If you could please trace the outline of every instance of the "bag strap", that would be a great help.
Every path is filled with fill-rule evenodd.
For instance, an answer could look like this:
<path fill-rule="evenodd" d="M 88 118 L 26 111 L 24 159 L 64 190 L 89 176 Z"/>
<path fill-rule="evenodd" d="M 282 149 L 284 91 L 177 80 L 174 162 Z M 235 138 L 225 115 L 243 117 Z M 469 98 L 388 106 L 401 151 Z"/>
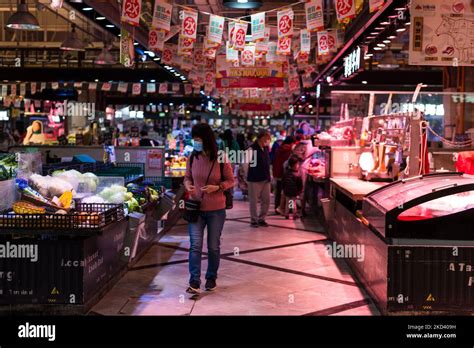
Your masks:
<path fill-rule="evenodd" d="M 225 181 L 224 178 L 225 180 L 224 175 L 224 163 L 222 162 L 220 162 L 220 166 L 221 180 L 222 182 Z"/>

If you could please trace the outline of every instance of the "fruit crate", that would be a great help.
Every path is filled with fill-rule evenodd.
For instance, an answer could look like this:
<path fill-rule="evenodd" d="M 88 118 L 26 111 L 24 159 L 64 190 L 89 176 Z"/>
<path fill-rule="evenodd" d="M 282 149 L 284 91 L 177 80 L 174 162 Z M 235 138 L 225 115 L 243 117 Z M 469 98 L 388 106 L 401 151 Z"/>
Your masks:
<path fill-rule="evenodd" d="M 72 235 L 76 231 L 98 231 L 115 222 L 123 220 L 125 216 L 124 212 L 123 205 L 112 204 L 94 203 L 89 204 L 77 203 L 74 211 L 67 214 L 55 214 L 47 211 L 45 214 L 14 214 L 11 210 L 5 211 L 0 214 L 0 233 L 3 232 L 9 233 L 27 230 L 28 233 L 40 232 L 45 230 L 58 231 L 68 230 Z"/>

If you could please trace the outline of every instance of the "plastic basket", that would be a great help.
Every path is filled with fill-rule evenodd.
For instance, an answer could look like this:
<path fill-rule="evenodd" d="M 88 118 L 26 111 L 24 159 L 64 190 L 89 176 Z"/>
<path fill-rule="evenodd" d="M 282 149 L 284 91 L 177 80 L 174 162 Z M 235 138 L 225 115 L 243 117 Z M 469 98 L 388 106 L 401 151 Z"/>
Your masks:
<path fill-rule="evenodd" d="M 150 176 L 146 176 L 142 178 L 142 184 L 146 184 L 156 186 L 163 186 L 167 189 L 171 189 L 172 187 L 172 178 L 170 177 L 160 177 Z"/>
<path fill-rule="evenodd" d="M 114 222 L 124 219 L 124 212 L 123 205 L 111 204 L 100 204 L 96 203 L 90 204 L 77 203 L 75 213 L 63 214 L 24 214 L 26 215 L 13 214 L 7 211 L 0 214 L 0 228 L 3 230 L 7 229 L 18 230 L 27 230 L 31 231 L 40 230 L 67 230 L 72 232 L 75 230 L 94 230 L 101 229 Z"/>

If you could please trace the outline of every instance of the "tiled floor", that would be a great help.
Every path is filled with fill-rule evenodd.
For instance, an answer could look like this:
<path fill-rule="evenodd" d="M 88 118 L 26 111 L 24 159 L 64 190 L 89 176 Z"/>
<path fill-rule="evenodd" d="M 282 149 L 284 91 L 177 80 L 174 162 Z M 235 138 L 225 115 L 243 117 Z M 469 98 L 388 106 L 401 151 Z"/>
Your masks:
<path fill-rule="evenodd" d="M 188 253 L 189 243 L 186 224 L 183 220 L 158 242 L 149 251 L 91 311 L 96 314 L 111 315 L 378 315 L 379 313 L 365 291 L 356 284 L 345 262 L 326 257 L 324 245 L 328 243 L 323 228 L 314 217 L 295 221 L 272 215 L 266 220 L 272 227 L 255 229 L 249 226 L 248 202 L 235 201 L 234 209 L 227 211 L 227 221 L 224 228 L 222 242 L 222 257 L 218 281 L 218 289 L 211 293 L 204 292 L 195 298 L 185 292 L 188 279 Z M 202 267 L 204 275 L 208 260 L 204 258 Z"/>

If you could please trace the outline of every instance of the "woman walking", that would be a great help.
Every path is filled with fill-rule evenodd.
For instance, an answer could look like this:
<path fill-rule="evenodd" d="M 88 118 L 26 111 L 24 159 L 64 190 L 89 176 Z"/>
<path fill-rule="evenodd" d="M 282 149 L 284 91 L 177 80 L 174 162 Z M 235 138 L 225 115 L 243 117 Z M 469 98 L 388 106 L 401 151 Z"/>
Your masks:
<path fill-rule="evenodd" d="M 234 179 L 231 165 L 227 160 L 222 163 L 218 163 L 218 151 L 215 136 L 208 124 L 197 124 L 192 129 L 192 136 L 194 143 L 194 151 L 187 162 L 184 186 L 190 195 L 190 199 L 201 201 L 199 216 L 197 222 L 190 222 L 188 229 L 190 237 L 189 269 L 190 275 L 188 293 L 196 293 L 200 292 L 201 276 L 201 265 L 204 231 L 207 225 L 208 265 L 206 276 L 205 290 L 211 291 L 216 288 L 216 282 L 220 259 L 220 240 L 226 217 L 226 200 L 224 192 L 234 186 Z"/>

